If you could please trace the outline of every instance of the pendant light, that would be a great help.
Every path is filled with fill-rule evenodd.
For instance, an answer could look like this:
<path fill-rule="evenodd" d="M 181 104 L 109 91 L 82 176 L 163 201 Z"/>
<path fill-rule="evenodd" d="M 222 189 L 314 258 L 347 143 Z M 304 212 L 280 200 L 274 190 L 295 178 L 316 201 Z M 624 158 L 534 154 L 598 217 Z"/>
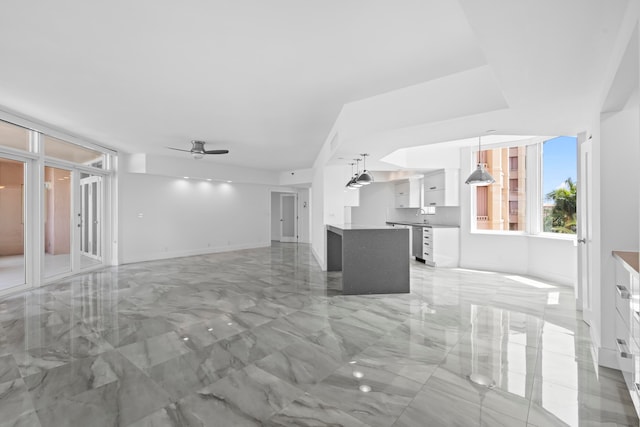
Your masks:
<path fill-rule="evenodd" d="M 366 169 L 366 158 L 369 154 L 365 153 L 360 155 L 363 157 L 363 172 L 359 174 L 356 180 L 356 183 L 363 185 L 367 185 L 373 183 L 374 179 L 371 173 L 367 170 Z"/>
<path fill-rule="evenodd" d="M 349 163 L 351 166 L 351 171 L 352 175 L 346 185 L 346 188 L 351 189 L 356 189 L 362 186 L 361 184 L 356 184 L 357 171 L 357 169 L 355 174 L 354 175 L 353 169 L 353 165 L 356 165 L 356 163 Z"/>
<path fill-rule="evenodd" d="M 472 172 L 465 182 L 467 184 L 475 186 L 484 186 L 489 185 L 495 182 L 495 180 L 485 169 L 484 164 L 480 163 L 481 147 L 481 138 L 479 135 L 478 140 L 478 162 L 476 170 Z"/>

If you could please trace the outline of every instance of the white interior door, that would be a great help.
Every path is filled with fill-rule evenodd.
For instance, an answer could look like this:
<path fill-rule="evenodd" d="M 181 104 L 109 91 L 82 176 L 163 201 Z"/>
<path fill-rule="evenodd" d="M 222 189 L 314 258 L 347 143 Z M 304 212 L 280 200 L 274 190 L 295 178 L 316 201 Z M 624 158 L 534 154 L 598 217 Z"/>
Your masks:
<path fill-rule="evenodd" d="M 292 193 L 293 194 L 280 194 L 280 242 L 297 242 L 297 218 L 296 205 L 297 195 Z"/>
<path fill-rule="evenodd" d="M 592 232 L 592 208 L 593 208 L 591 191 L 592 189 L 592 140 L 579 135 L 579 155 L 577 192 L 578 202 L 577 210 L 578 218 L 577 222 L 578 226 L 578 287 L 577 291 L 578 299 L 578 306 L 582 308 L 584 321 L 590 325 L 593 317 L 592 305 L 593 297 L 592 275 L 590 273 L 590 265 L 593 265 L 592 259 L 593 255 L 591 248 Z"/>

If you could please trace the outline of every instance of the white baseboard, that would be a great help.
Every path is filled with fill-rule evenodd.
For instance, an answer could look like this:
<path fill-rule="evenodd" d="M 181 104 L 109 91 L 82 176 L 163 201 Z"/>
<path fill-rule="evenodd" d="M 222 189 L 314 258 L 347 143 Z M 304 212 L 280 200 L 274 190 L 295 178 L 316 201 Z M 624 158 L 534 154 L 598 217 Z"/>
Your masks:
<path fill-rule="evenodd" d="M 226 252 L 247 249 L 262 248 L 271 246 L 271 241 L 266 242 L 259 242 L 235 245 L 230 245 L 218 247 L 210 247 L 190 250 L 159 252 L 144 254 L 128 257 L 120 261 L 120 264 L 128 264 L 133 263 L 176 258 Z"/>
<path fill-rule="evenodd" d="M 326 271 L 327 268 L 326 267 L 325 260 L 321 257 L 318 254 L 313 246 L 310 248 L 312 249 L 312 253 L 316 261 L 319 265 L 322 271 Z"/>

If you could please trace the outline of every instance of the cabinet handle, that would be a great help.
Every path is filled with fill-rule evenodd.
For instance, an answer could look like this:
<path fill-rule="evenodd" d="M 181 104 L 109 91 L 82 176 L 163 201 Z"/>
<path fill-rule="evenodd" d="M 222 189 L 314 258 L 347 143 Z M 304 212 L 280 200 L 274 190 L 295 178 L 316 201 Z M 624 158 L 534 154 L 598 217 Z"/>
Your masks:
<path fill-rule="evenodd" d="M 630 299 L 630 294 L 628 290 L 625 286 L 621 285 L 616 285 L 616 289 L 619 295 L 622 299 Z"/>
<path fill-rule="evenodd" d="M 639 392 L 640 394 L 640 384 L 636 383 L 634 383 L 635 389 L 636 387 L 636 392 Z"/>
<path fill-rule="evenodd" d="M 616 345 L 620 354 L 620 357 L 625 358 L 631 359 L 632 355 L 629 351 L 628 346 L 625 340 L 623 339 L 617 338 L 616 341 Z"/>
<path fill-rule="evenodd" d="M 432 187 L 430 187 L 430 190 L 434 190 L 438 188 L 435 186 Z"/>
<path fill-rule="evenodd" d="M 634 311 L 634 316 L 637 321 L 640 322 L 640 312 L 638 311 Z"/>
<path fill-rule="evenodd" d="M 430 206 L 432 206 L 436 205 L 436 202 L 433 202 L 429 203 Z"/>

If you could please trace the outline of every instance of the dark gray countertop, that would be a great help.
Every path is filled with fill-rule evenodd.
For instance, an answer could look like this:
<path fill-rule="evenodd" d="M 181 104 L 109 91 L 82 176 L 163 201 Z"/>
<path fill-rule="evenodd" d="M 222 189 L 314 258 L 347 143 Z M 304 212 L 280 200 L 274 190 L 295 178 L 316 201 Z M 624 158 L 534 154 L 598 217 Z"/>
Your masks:
<path fill-rule="evenodd" d="M 431 224 L 426 224 L 422 222 L 414 222 L 392 221 L 387 221 L 386 224 L 393 225 L 404 225 L 420 227 L 435 228 L 459 228 L 459 226 L 457 225 Z"/>

